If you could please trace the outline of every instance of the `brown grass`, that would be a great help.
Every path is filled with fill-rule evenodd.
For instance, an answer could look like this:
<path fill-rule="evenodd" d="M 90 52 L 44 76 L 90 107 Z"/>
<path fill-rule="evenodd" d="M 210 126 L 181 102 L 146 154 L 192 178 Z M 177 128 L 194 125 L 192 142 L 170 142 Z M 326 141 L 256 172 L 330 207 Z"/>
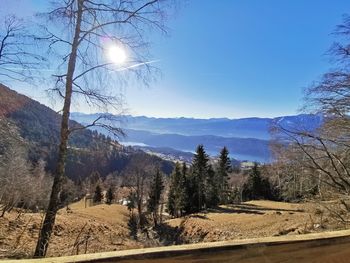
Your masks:
<path fill-rule="evenodd" d="M 284 235 L 295 235 L 303 233 L 334 230 L 330 219 L 323 215 L 324 225 L 321 226 L 319 216 L 316 212 L 318 208 L 313 204 L 294 204 L 266 201 L 252 201 L 241 204 L 226 206 L 182 218 L 166 220 L 164 227 L 168 239 L 176 236 L 178 243 L 192 243 Z M 129 212 L 125 206 L 115 204 L 111 205 L 101 205 L 85 208 L 82 200 L 69 206 L 72 213 L 67 213 L 66 209 L 59 210 L 55 228 L 48 251 L 48 256 L 57 256 L 129 249 L 159 244 L 159 242 L 136 241 L 130 237 L 130 231 L 128 227 Z M 24 213 L 18 217 L 18 213 L 14 211 L 8 214 L 4 218 L 0 218 L 0 257 L 15 257 L 20 258 L 32 256 L 43 215 L 39 213 Z M 167 240 L 166 244 L 171 244 L 173 240 Z"/>

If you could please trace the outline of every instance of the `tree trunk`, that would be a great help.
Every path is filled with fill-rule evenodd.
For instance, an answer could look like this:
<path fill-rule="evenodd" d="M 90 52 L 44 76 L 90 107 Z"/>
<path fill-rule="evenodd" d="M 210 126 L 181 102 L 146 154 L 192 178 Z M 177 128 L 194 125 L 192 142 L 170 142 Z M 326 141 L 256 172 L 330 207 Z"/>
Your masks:
<path fill-rule="evenodd" d="M 160 208 L 159 219 L 160 224 L 164 223 L 163 222 L 163 216 L 164 202 L 161 202 Z"/>
<path fill-rule="evenodd" d="M 55 220 L 60 201 L 60 195 L 64 178 L 65 161 L 67 153 L 67 148 L 69 132 L 69 119 L 71 102 L 73 81 L 73 77 L 75 69 L 76 60 L 79 41 L 83 9 L 83 0 L 78 0 L 78 9 L 73 42 L 68 64 L 65 89 L 66 87 L 63 111 L 61 125 L 60 142 L 58 155 L 58 159 L 49 204 L 46 213 L 44 221 L 42 225 L 35 251 L 34 257 L 44 257 L 47 251 L 51 234 L 55 223 Z"/>

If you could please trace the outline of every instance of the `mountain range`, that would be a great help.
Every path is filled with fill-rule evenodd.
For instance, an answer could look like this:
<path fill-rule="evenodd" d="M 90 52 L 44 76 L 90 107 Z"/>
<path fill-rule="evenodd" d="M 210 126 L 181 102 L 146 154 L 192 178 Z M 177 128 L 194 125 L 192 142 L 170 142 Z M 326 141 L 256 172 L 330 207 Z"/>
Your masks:
<path fill-rule="evenodd" d="M 147 153 L 144 158 L 151 158 L 153 163 L 161 163 L 162 170 L 168 173 L 172 170 L 172 163 L 163 161 L 161 159 L 190 161 L 197 145 L 203 144 L 207 152 L 212 156 L 217 156 L 222 147 L 227 146 L 233 159 L 266 162 L 272 161 L 269 146 L 271 137 L 270 128 L 275 122 L 285 127 L 297 127 L 307 130 L 314 130 L 322 124 L 324 118 L 320 115 L 302 114 L 301 115 L 272 118 L 253 118 L 235 119 L 221 118 L 205 119 L 183 118 L 158 118 L 142 116 L 117 116 L 120 120 L 120 125 L 126 133 L 125 137 L 120 138 L 119 143 L 113 142 L 113 147 L 106 146 L 109 134 L 102 129 L 90 130 L 82 130 L 72 134 L 69 143 L 69 156 L 66 168 L 67 175 L 73 179 L 84 177 L 96 170 L 103 175 L 113 172 L 121 172 L 127 168 L 134 155 L 141 154 L 140 149 Z M 35 162 L 39 159 L 44 159 L 48 165 L 48 170 L 53 171 L 56 162 L 55 158 L 59 141 L 60 115 L 51 109 L 0 84 L 0 117 L 5 118 L 16 125 L 21 137 L 29 143 L 29 159 Z M 70 125 L 75 126 L 90 124 L 99 114 L 72 113 Z M 0 141 L 5 139 L 0 137 Z M 123 146 L 133 146 L 132 148 Z"/>
<path fill-rule="evenodd" d="M 271 138 L 270 128 L 277 123 L 284 127 L 297 127 L 304 130 L 315 130 L 323 123 L 323 115 L 303 114 L 292 116 L 284 116 L 273 118 L 245 118 L 239 119 L 217 118 L 206 119 L 184 118 L 158 118 L 142 116 L 133 116 L 127 115 L 119 117 L 121 125 L 125 129 L 126 137 L 120 139 L 121 143 L 128 145 L 133 145 L 141 148 L 152 147 L 153 151 L 163 153 L 165 152 L 160 149 L 171 148 L 178 151 L 193 152 L 198 144 L 203 144 L 209 154 L 213 156 L 217 155 L 222 147 L 226 146 L 231 153 L 231 157 L 241 160 L 246 160 L 263 162 L 267 162 L 271 161 L 271 155 L 269 145 Z M 71 118 L 83 124 L 89 124 L 100 115 L 97 114 L 71 113 Z"/>

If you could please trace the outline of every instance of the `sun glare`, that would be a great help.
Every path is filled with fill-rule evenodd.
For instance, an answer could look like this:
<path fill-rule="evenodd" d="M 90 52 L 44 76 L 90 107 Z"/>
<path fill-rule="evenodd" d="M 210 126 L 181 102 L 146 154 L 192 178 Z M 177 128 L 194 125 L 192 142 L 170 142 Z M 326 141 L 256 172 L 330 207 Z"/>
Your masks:
<path fill-rule="evenodd" d="M 116 45 L 112 45 L 108 48 L 107 55 L 109 59 L 109 60 L 116 64 L 122 64 L 126 61 L 127 57 L 125 50 L 121 47 Z"/>

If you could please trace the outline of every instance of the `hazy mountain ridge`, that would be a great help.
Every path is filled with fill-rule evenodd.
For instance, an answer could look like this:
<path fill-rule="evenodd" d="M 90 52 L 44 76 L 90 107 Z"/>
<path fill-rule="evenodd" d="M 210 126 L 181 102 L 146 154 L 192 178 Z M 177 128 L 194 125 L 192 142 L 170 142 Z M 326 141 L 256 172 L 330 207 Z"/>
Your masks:
<path fill-rule="evenodd" d="M 255 117 L 251 118 L 236 119 L 220 118 L 205 119 L 183 118 L 159 118 L 140 116 L 135 117 L 128 115 L 119 117 L 124 128 L 125 126 L 126 138 L 121 139 L 122 142 L 131 142 L 144 144 L 150 147 L 168 147 L 182 151 L 193 151 L 198 144 L 203 144 L 211 155 L 216 155 L 223 146 L 227 146 L 231 152 L 233 157 L 242 160 L 253 160 L 265 162 L 270 161 L 271 154 L 269 148 L 269 141 L 271 137 L 270 130 L 271 126 L 276 123 L 285 127 L 298 127 L 307 130 L 313 130 L 317 128 L 322 124 L 323 118 L 321 115 L 304 114 L 293 116 L 285 116 L 273 118 L 259 118 Z M 94 114 L 72 113 L 72 119 L 79 121 L 81 123 L 87 124 L 93 121 L 99 114 Z"/>
<path fill-rule="evenodd" d="M 318 128 L 322 122 L 323 118 L 321 115 L 305 114 L 299 114 L 301 115 L 289 116 L 284 116 L 273 118 L 260 118 L 256 117 L 236 119 L 220 118 L 201 119 L 189 118 L 161 118 L 125 115 L 120 117 L 121 122 L 123 126 L 128 129 L 141 130 L 163 134 L 175 134 L 191 136 L 206 135 L 214 135 L 222 137 L 237 137 L 241 138 L 270 139 L 270 134 L 269 129 L 273 123 L 279 123 L 287 128 L 291 124 L 303 125 L 306 130 Z M 86 123 L 90 122 L 100 114 L 71 113 L 71 118 L 82 123 Z"/>
<path fill-rule="evenodd" d="M 212 135 L 188 136 L 176 134 L 157 134 L 145 131 L 126 129 L 125 131 L 127 136 L 124 140 L 126 141 L 141 142 L 149 146 L 156 147 L 169 147 L 178 150 L 188 152 L 194 151 L 198 144 L 202 144 L 205 146 L 208 153 L 213 156 L 218 155 L 223 146 L 229 147 L 234 157 L 240 159 L 251 159 L 259 161 L 268 161 L 270 154 L 268 147 L 269 142 L 267 140 L 263 140 L 252 138 L 229 138 Z"/>

